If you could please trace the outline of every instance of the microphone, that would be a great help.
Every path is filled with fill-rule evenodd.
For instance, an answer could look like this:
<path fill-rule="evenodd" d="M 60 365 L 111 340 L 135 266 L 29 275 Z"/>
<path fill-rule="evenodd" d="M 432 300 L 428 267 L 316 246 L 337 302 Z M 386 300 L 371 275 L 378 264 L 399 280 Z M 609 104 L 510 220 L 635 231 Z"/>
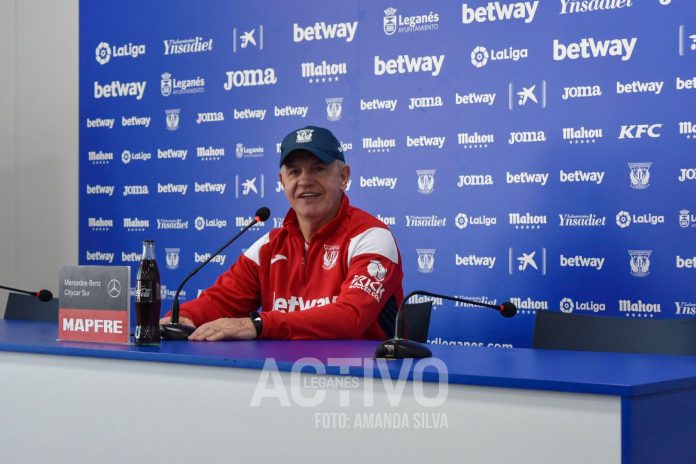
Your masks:
<path fill-rule="evenodd" d="M 179 323 L 179 295 L 183 287 L 194 275 L 240 236 L 257 223 L 266 221 L 270 216 L 270 209 L 266 207 L 261 207 L 256 211 L 254 219 L 226 243 L 190 273 L 186 277 L 181 283 L 176 291 L 172 307 L 172 314 L 170 323 L 166 324 L 160 326 L 160 333 L 162 338 L 166 340 L 186 340 L 189 335 L 195 330 L 195 327 Z"/>
<path fill-rule="evenodd" d="M 53 297 L 52 293 L 48 290 L 44 289 L 34 292 L 33 291 L 29 291 L 13 288 L 0 285 L 0 289 L 4 289 L 13 292 L 31 295 L 34 296 L 43 302 L 49 302 Z"/>
<path fill-rule="evenodd" d="M 416 290 L 408 294 L 404 299 L 398 309 L 395 320 L 395 337 L 385 341 L 376 349 L 374 357 L 377 358 L 394 359 L 415 358 L 423 358 L 432 356 L 432 352 L 426 347 L 414 341 L 402 337 L 402 319 L 403 309 L 407 301 L 414 295 L 421 295 L 446 299 L 447 300 L 465 303 L 477 306 L 490 308 L 498 311 L 504 317 L 509 318 L 514 316 L 517 312 L 516 306 L 510 302 L 505 302 L 499 305 L 494 305 L 456 297 L 438 294 L 420 290 Z"/>

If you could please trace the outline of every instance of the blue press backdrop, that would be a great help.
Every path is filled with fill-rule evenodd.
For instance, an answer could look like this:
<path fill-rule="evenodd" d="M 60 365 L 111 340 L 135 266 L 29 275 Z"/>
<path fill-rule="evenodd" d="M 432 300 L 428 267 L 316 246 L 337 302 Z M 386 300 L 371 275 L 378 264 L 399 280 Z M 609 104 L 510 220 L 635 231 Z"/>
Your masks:
<path fill-rule="evenodd" d="M 546 310 L 648 318 L 696 316 L 696 297 L 693 290 L 696 261 L 696 3 L 688 0 L 472 2 L 434 1 L 84 1 L 80 3 L 80 264 L 138 265 L 141 240 L 155 238 L 167 309 L 177 284 L 200 261 L 238 231 L 260 205 L 270 206 L 273 218 L 241 239 L 186 285 L 186 300 L 208 286 L 250 243 L 281 222 L 288 206 L 277 180 L 278 143 L 287 132 L 309 124 L 329 127 L 342 140 L 353 175 L 348 194 L 352 203 L 378 216 L 391 226 L 404 259 L 405 290 L 422 289 L 492 302 L 511 300 L 520 306 L 520 316 L 508 321 L 486 310 L 436 301 L 430 333 L 432 343 L 475 343 L 494 346 L 529 346 L 535 311 Z"/>

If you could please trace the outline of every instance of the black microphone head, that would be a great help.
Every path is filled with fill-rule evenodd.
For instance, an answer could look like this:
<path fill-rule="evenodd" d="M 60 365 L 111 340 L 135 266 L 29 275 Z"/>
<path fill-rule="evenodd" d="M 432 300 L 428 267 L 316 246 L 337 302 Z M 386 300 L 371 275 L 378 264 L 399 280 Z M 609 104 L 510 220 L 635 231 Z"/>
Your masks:
<path fill-rule="evenodd" d="M 265 207 L 262 207 L 257 210 L 255 215 L 257 219 L 261 222 L 265 222 L 269 218 L 271 213 L 269 208 Z"/>
<path fill-rule="evenodd" d="M 505 317 L 512 317 L 517 314 L 517 309 L 515 305 L 513 303 L 509 302 L 503 302 L 499 307 L 501 315 Z"/>
<path fill-rule="evenodd" d="M 46 302 L 50 301 L 53 297 L 52 293 L 48 290 L 42 289 L 36 293 L 37 298 L 42 302 Z"/>

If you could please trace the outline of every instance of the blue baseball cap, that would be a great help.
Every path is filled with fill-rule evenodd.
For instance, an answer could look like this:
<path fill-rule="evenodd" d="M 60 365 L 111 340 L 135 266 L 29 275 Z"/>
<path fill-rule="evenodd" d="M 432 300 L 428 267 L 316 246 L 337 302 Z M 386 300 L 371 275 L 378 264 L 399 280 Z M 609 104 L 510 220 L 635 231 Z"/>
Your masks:
<path fill-rule="evenodd" d="M 325 128 L 314 126 L 306 126 L 306 127 L 292 131 L 283 140 L 281 144 L 281 153 L 279 165 L 282 166 L 287 156 L 296 151 L 301 150 L 305 150 L 311 153 L 324 162 L 331 163 L 336 160 L 345 161 L 341 144 L 331 131 Z"/>

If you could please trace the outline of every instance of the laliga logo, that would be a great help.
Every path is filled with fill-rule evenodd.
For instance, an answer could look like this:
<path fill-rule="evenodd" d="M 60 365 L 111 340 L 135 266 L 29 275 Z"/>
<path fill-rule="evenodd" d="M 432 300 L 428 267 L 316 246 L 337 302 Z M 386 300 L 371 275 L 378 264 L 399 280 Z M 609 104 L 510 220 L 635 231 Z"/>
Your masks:
<path fill-rule="evenodd" d="M 455 218 L 455 222 L 456 226 L 460 229 L 464 229 L 468 226 L 469 222 L 469 219 L 467 215 L 463 213 L 459 213 Z"/>
<path fill-rule="evenodd" d="M 619 227 L 623 228 L 627 228 L 631 223 L 631 215 L 626 211 L 620 211 L 616 216 L 616 222 Z"/>
<path fill-rule="evenodd" d="M 101 66 L 109 62 L 111 58 L 111 50 L 109 44 L 105 42 L 101 42 L 96 49 L 96 60 Z"/>
<path fill-rule="evenodd" d="M 471 63 L 477 68 L 481 68 L 487 64 L 489 58 L 489 54 L 486 48 L 482 46 L 477 46 L 471 53 Z"/>
<path fill-rule="evenodd" d="M 199 217 L 196 218 L 194 222 L 194 225 L 197 231 L 202 231 L 205 227 L 205 220 L 204 218 L 199 216 Z"/>
<path fill-rule="evenodd" d="M 560 304 L 560 308 L 561 312 L 566 313 L 572 313 L 574 309 L 574 303 L 571 299 L 566 297 L 561 300 Z"/>

